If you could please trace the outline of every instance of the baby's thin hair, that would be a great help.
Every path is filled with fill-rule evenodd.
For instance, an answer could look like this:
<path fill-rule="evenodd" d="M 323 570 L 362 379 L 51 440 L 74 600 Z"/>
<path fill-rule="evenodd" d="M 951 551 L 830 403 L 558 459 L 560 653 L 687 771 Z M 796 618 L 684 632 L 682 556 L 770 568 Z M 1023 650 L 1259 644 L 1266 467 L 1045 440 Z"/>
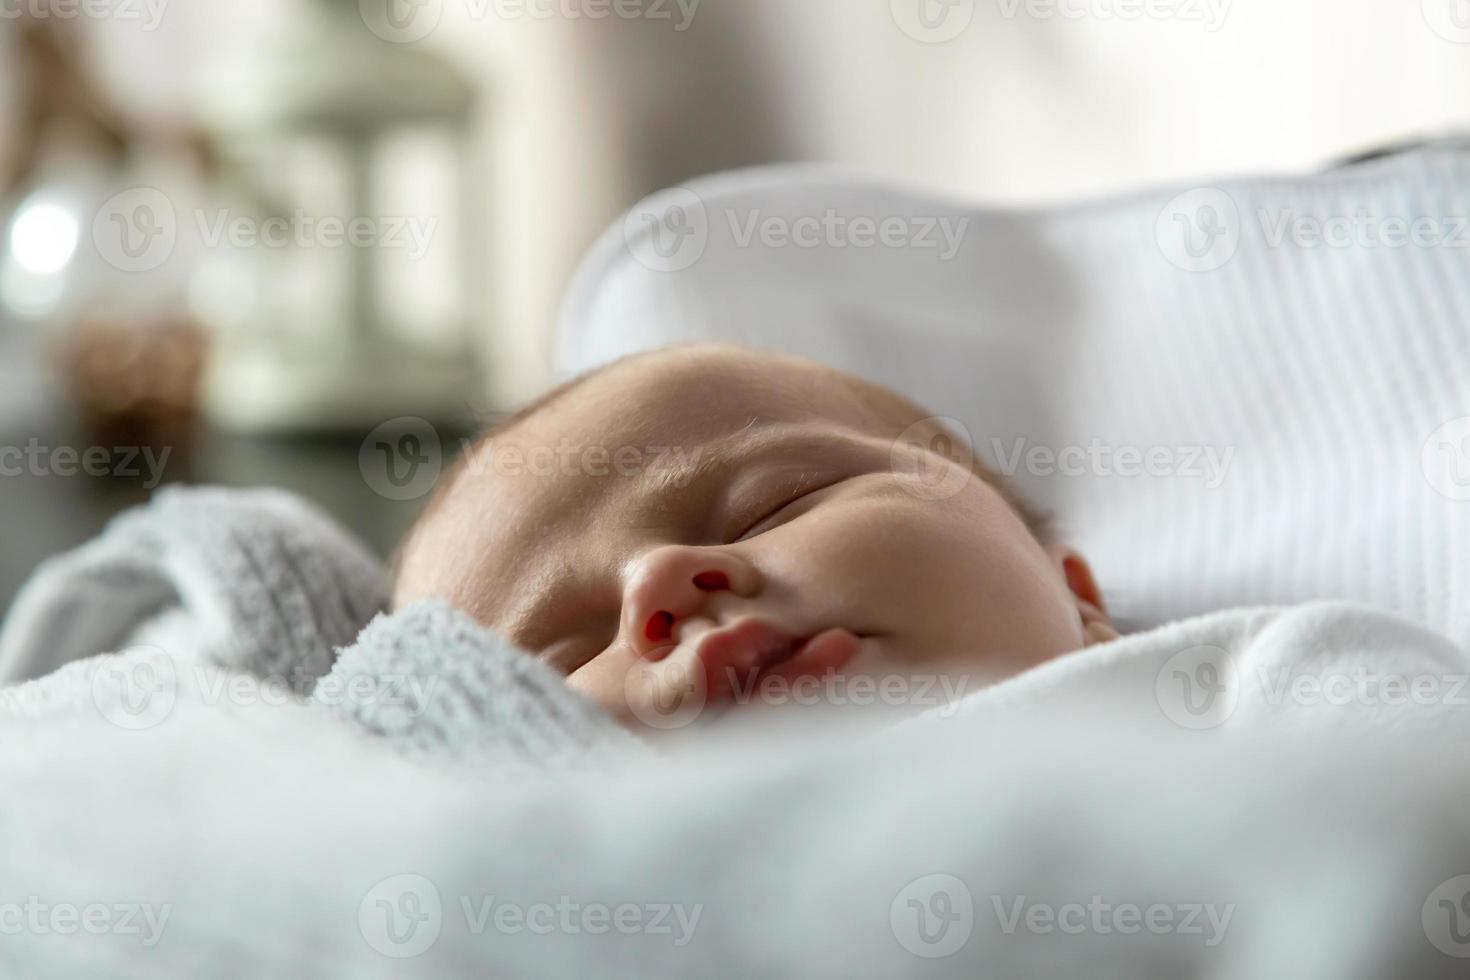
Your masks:
<path fill-rule="evenodd" d="M 652 351 L 635 352 L 583 372 L 558 384 L 508 415 L 490 419 L 467 449 L 458 454 L 442 474 L 433 492 L 408 532 L 393 551 L 389 561 L 391 580 L 397 582 L 404 554 L 417 532 L 441 507 L 474 451 L 486 442 L 502 436 L 613 368 L 648 354 L 667 351 L 669 346 Z M 882 385 L 843 373 L 844 377 L 859 396 L 865 407 L 896 434 L 926 420 L 936 435 L 942 434 L 957 442 L 961 441 L 958 435 L 924 408 L 906 397 Z M 1037 508 L 1024 498 L 1006 477 L 986 465 L 972 453 L 969 470 L 995 489 L 1041 544 L 1052 544 L 1055 529 L 1051 515 Z M 700 346 L 699 342 L 689 342 L 674 347 Z"/>

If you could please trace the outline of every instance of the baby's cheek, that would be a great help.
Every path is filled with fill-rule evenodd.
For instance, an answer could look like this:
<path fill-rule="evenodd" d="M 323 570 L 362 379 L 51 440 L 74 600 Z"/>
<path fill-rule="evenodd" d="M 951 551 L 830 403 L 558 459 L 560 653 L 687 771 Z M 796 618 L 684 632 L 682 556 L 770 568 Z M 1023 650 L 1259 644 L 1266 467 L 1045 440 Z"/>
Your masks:
<path fill-rule="evenodd" d="M 637 678 L 629 675 L 639 663 L 639 659 L 629 651 L 616 648 L 607 651 L 568 675 L 567 684 L 572 690 L 620 719 L 629 717 L 628 686 L 636 684 Z"/>
<path fill-rule="evenodd" d="M 946 515 L 942 506 L 905 495 L 867 493 L 842 496 L 755 540 L 761 566 L 772 573 L 772 578 L 790 584 L 802 600 L 801 604 L 856 616 L 858 623 L 880 631 L 882 624 L 867 621 L 875 613 L 890 618 L 925 614 L 924 594 L 955 573 L 949 551 L 965 547 L 956 540 L 962 533 L 958 519 Z"/>
<path fill-rule="evenodd" d="M 989 668 L 1014 672 L 1081 646 L 1080 623 L 1061 577 L 1038 542 L 993 489 L 976 479 L 948 497 L 928 500 L 909 492 L 876 495 L 850 510 L 850 526 L 832 528 L 833 562 L 853 577 L 868 600 L 890 609 L 900 622 L 894 627 L 914 643 L 922 660 L 946 660 L 977 656 L 985 659 Z"/>

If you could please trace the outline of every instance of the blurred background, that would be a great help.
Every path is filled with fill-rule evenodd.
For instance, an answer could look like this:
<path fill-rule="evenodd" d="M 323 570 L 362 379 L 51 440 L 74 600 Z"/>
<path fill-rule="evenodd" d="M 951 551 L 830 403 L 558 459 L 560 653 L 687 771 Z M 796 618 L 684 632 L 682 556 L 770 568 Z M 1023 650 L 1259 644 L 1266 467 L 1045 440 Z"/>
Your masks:
<path fill-rule="evenodd" d="M 111 515 L 172 481 L 284 486 L 313 498 L 386 555 L 421 503 L 411 487 L 368 475 L 377 448 L 436 435 L 451 441 L 548 384 L 557 306 L 581 253 L 620 213 L 651 191 L 709 171 L 780 161 L 824 162 L 1006 207 L 1042 206 L 1216 175 L 1306 170 L 1404 140 L 1459 130 L 1470 117 L 1470 1 L 1456 0 L 256 0 L 0 0 L 0 611 L 38 560 L 92 537 Z"/>

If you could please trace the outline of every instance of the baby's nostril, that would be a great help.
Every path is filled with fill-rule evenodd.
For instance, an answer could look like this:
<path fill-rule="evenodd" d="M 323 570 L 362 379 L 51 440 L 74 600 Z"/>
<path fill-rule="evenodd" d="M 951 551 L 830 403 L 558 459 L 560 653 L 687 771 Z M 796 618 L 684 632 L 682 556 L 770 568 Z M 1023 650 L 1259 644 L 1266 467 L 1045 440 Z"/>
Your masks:
<path fill-rule="evenodd" d="M 723 572 L 713 571 L 700 573 L 694 576 L 693 582 L 701 591 L 718 591 L 730 589 L 728 577 Z"/>
<path fill-rule="evenodd" d="M 645 633 L 648 640 L 656 642 L 666 640 L 670 637 L 673 621 L 673 615 L 666 611 L 659 611 L 652 616 L 646 626 Z"/>

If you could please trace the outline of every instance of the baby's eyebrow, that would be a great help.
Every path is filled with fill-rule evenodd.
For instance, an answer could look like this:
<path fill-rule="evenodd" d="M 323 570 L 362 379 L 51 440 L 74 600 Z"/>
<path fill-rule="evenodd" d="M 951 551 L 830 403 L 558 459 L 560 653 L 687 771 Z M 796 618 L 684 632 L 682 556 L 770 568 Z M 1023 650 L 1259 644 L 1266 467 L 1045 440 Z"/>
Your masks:
<path fill-rule="evenodd" d="M 689 449 L 682 447 L 661 447 L 665 451 L 656 457 L 644 474 L 642 493 L 661 494 L 708 484 L 737 466 L 747 454 L 744 447 L 752 441 L 746 434 L 750 429 L 740 431 L 739 438 L 725 439 Z"/>
<path fill-rule="evenodd" d="M 644 471 L 642 492 L 651 494 L 674 489 L 684 490 L 710 481 L 712 477 L 722 476 L 744 464 L 782 451 L 830 449 L 842 439 L 834 436 L 829 426 L 823 423 L 765 422 L 752 418 L 742 428 L 690 448 L 678 446 L 656 447 L 663 450 Z"/>

